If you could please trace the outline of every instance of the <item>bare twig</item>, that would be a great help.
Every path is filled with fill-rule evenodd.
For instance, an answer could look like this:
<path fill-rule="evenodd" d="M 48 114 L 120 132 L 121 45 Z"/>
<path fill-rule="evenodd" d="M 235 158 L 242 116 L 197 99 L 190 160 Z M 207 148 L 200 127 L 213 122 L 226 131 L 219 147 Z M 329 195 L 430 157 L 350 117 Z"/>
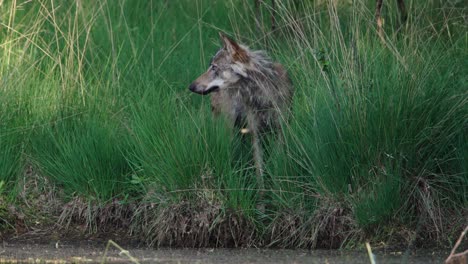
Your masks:
<path fill-rule="evenodd" d="M 111 245 L 120 250 L 119 255 L 126 255 L 131 263 L 139 264 L 140 262 L 135 257 L 131 256 L 128 250 L 126 250 L 120 246 L 112 240 L 109 240 L 106 246 L 105 250 L 101 263 L 102 264 L 106 263 L 106 261 L 108 250 Z"/>
<path fill-rule="evenodd" d="M 366 242 L 366 246 L 369 257 L 369 258 L 371 264 L 376 264 L 375 258 L 372 252 L 371 246 L 370 246 L 369 242 Z"/>
<path fill-rule="evenodd" d="M 466 226 L 464 230 L 461 234 L 451 252 L 445 262 L 447 264 L 466 263 L 468 253 L 468 249 L 463 252 L 455 254 L 455 253 L 461 242 L 465 236 L 468 231 L 468 226 Z"/>

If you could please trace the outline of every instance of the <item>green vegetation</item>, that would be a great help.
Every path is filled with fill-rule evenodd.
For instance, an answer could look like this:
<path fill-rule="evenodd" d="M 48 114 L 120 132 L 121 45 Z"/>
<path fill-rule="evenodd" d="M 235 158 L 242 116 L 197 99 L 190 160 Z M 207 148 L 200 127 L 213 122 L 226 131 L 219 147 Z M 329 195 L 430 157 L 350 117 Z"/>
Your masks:
<path fill-rule="evenodd" d="M 229 1 L 190 0 L 170 1 L 89 1 L 55 0 L 24 1 L 14 0 L 0 3 L 0 232 L 13 228 L 16 215 L 10 215 L 7 203 L 27 215 L 28 221 L 57 222 L 67 227 L 85 222 L 89 232 L 98 232 L 118 228 L 123 232 L 140 237 L 151 244 L 199 246 L 354 247 L 367 240 L 395 245 L 409 242 L 427 246 L 430 241 L 446 247 L 465 223 L 468 201 L 468 148 L 467 9 L 460 1 L 409 1 L 409 21 L 401 26 L 396 3 L 385 4 L 385 42 L 378 38 L 373 17 L 374 1 L 276 1 L 277 30 L 269 32 L 268 5 L 262 7 L 265 34 L 256 31 L 252 1 L 233 0 Z M 257 210 L 258 196 L 248 141 L 229 129 L 223 120 L 211 118 L 208 98 L 189 93 L 187 86 L 206 69 L 209 60 L 219 47 L 218 30 L 226 32 L 252 48 L 265 49 L 288 69 L 296 90 L 291 121 L 284 124 L 285 144 L 267 143 L 265 212 Z M 42 203 L 38 190 L 47 190 L 47 202 Z M 52 220 L 42 221 L 47 209 Z M 31 181 L 40 182 L 40 187 L 32 188 Z M 35 199 L 33 209 L 27 199 Z"/>

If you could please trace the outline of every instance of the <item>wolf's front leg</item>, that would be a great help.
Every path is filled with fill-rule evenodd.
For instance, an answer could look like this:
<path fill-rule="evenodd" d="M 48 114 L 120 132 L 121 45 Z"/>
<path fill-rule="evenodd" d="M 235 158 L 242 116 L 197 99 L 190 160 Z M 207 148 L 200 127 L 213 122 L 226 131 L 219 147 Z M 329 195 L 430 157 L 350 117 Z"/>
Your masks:
<path fill-rule="evenodd" d="M 256 170 L 256 175 L 259 198 L 259 201 L 257 205 L 258 210 L 263 213 L 265 212 L 265 205 L 263 201 L 265 188 L 264 180 L 263 155 L 263 151 L 261 146 L 261 142 L 259 130 L 259 120 L 258 116 L 254 113 L 250 112 L 248 115 L 248 119 L 249 129 L 252 136 L 253 157 Z"/>

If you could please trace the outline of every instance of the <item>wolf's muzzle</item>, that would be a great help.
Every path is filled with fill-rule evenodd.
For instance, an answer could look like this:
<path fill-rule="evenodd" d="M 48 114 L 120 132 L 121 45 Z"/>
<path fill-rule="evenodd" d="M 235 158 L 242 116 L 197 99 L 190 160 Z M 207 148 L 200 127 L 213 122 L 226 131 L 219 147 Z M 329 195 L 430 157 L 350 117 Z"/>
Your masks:
<path fill-rule="evenodd" d="M 195 83 L 193 83 L 189 86 L 189 90 L 192 92 L 202 95 L 206 95 L 219 89 L 219 86 L 213 86 L 207 89 L 206 88 L 200 89 L 199 88 Z"/>
<path fill-rule="evenodd" d="M 196 94 L 196 89 L 197 85 L 195 83 L 191 83 L 193 84 L 190 84 L 189 89 L 191 92 L 195 92 Z"/>

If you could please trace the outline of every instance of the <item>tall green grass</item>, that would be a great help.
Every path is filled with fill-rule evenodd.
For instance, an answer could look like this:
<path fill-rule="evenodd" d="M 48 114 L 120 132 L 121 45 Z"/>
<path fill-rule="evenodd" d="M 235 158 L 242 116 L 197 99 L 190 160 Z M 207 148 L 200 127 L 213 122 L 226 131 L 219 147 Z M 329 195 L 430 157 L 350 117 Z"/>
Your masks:
<path fill-rule="evenodd" d="M 0 195 L 4 193 L 10 194 L 11 190 L 15 189 L 15 183 L 18 179 L 19 174 L 24 166 L 22 161 L 23 147 L 23 143 L 25 139 L 25 134 L 19 120 L 21 114 L 17 106 L 8 102 L 2 100 L 2 109 L 0 115 L 0 121 L 2 124 L 0 127 L 0 147 L 1 151 L 0 160 Z M 3 92 L 1 98 L 8 98 Z"/>
<path fill-rule="evenodd" d="M 300 70 L 292 71 L 296 75 L 295 86 L 299 91 L 296 100 L 294 119 L 289 130 L 290 134 L 287 151 L 283 150 L 270 161 L 274 180 L 296 182 L 298 187 L 303 186 L 303 193 L 297 195 L 303 208 L 318 197 L 324 200 L 331 198 L 351 209 L 356 226 L 376 235 L 376 228 L 382 228 L 393 222 L 412 224 L 424 222 L 432 230 L 448 230 L 443 225 L 445 215 L 439 209 L 450 211 L 462 218 L 466 207 L 467 175 L 463 167 L 467 160 L 456 153 L 466 147 L 466 143 L 457 144 L 466 139 L 467 98 L 463 67 L 466 63 L 462 58 L 467 43 L 461 28 L 452 31 L 453 35 L 449 37 L 440 32 L 428 39 L 425 31 L 437 30 L 415 20 L 399 32 L 391 32 L 396 23 L 385 26 L 388 33 L 386 43 L 380 43 L 373 29 L 369 30 L 361 26 L 368 23 L 365 16 L 356 15 L 370 12 L 365 5 L 354 3 L 345 13 L 331 4 L 320 11 L 329 13 L 330 21 L 306 19 L 309 26 L 295 27 L 294 35 L 286 37 L 288 42 L 293 40 L 290 66 L 296 64 Z M 297 208 L 297 199 L 288 198 L 286 203 L 288 208 Z M 414 5 L 412 11 L 430 9 L 432 2 L 424 6 Z M 317 14 L 315 7 L 303 6 L 311 14 Z M 458 16 L 454 15 L 446 23 L 453 25 Z M 423 11 L 421 20 L 429 19 Z M 286 199 L 280 197 L 279 203 L 284 204 Z M 283 175 L 292 175 L 287 181 Z M 285 162 L 284 154 L 290 159 Z"/>
<path fill-rule="evenodd" d="M 315 246 L 352 244 L 370 234 L 376 240 L 392 240 L 397 229 L 424 227 L 418 237 L 447 237 L 459 227 L 467 205 L 467 80 L 465 7 L 459 3 L 432 1 L 415 1 L 408 3 L 409 19 L 405 25 L 400 24 L 395 4 L 386 3 L 384 10 L 386 36 L 383 43 L 377 36 L 373 19 L 374 1 L 276 1 L 277 31 L 269 32 L 271 6 L 266 4 L 261 8 L 263 28 L 261 33 L 255 26 L 253 2 L 233 1 L 102 1 L 96 4 L 84 1 L 14 1 L 0 3 L 0 86 L 2 111 L 0 115 L 0 181 L 14 185 L 25 166 L 32 164 L 37 172 L 65 190 L 70 198 L 77 197 L 103 204 L 114 198 L 136 200 L 140 205 L 133 216 L 137 223 L 158 226 L 144 221 L 162 221 L 168 210 L 202 211 L 195 218 L 208 219 L 210 232 L 233 219 L 237 225 L 242 217 L 255 226 L 258 241 L 281 246 Z M 257 211 L 258 196 L 248 139 L 229 129 L 223 119 L 214 120 L 210 114 L 208 98 L 189 94 L 187 85 L 206 69 L 209 60 L 219 47 L 218 30 L 224 31 L 253 48 L 265 49 L 288 69 L 296 90 L 291 119 L 284 124 L 285 144 L 266 143 L 266 212 Z M 148 220 L 143 209 L 148 204 L 159 206 L 153 220 Z M 216 208 L 207 217 L 201 208 Z M 340 241 L 332 240 L 337 233 Z"/>
<path fill-rule="evenodd" d="M 124 140 L 121 128 L 113 122 L 94 117 L 90 117 L 85 114 L 77 117 L 72 116 L 58 121 L 50 126 L 38 130 L 32 137 L 32 155 L 37 164 L 37 168 L 43 174 L 53 179 L 59 186 L 63 187 L 64 191 L 72 197 L 77 195 L 87 197 L 88 199 L 106 201 L 116 196 L 121 196 L 125 189 L 125 185 L 129 180 L 130 168 L 124 156 L 125 151 L 122 147 Z"/>

